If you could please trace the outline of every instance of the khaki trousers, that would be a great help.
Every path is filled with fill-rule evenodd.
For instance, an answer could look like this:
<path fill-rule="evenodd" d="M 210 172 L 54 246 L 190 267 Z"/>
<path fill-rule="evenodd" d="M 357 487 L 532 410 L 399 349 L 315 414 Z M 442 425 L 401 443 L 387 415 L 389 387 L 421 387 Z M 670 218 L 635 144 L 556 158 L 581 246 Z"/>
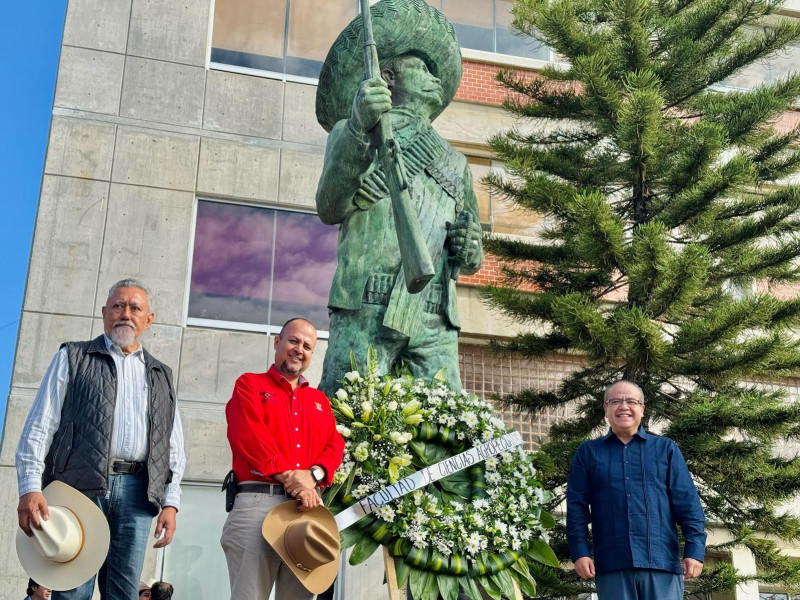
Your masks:
<path fill-rule="evenodd" d="M 304 587 L 289 568 L 284 565 L 280 558 L 262 536 L 262 524 L 266 515 L 274 506 L 288 500 L 284 495 L 273 495 L 261 493 L 239 493 L 236 497 L 234 506 L 224 525 L 220 542 L 226 557 L 231 587 L 231 600 L 268 600 L 274 584 L 277 600 L 312 600 L 316 597 Z"/>

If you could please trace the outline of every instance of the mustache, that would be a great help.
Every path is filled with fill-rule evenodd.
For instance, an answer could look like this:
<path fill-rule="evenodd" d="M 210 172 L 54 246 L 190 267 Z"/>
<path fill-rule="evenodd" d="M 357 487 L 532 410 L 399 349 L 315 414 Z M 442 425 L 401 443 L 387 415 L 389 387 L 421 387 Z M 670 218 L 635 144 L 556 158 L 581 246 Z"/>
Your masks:
<path fill-rule="evenodd" d="M 125 319 L 120 319 L 113 324 L 113 328 L 115 328 L 125 326 L 130 327 L 130 328 L 135 330 L 135 327 L 132 321 Z"/>

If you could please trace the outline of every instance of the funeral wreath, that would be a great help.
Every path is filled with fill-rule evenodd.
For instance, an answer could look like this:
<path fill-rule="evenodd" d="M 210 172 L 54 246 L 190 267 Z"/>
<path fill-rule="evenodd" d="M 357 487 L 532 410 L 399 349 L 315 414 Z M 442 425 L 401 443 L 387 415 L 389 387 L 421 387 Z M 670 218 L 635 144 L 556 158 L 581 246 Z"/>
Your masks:
<path fill-rule="evenodd" d="M 548 544 L 546 530 L 554 525 L 552 517 L 540 507 L 553 496 L 544 489 L 528 454 L 518 442 L 508 442 L 519 438 L 497 417 L 491 405 L 474 394 L 449 389 L 442 374 L 431 381 L 418 379 L 405 372 L 394 375 L 379 375 L 374 350 L 369 350 L 365 370 L 359 370 L 354 356 L 351 368 L 331 402 L 345 445 L 343 462 L 326 497 L 326 503 L 335 514 L 357 503 L 368 504 L 369 514 L 341 532 L 342 548 L 354 546 L 349 563 L 362 563 L 382 544 L 394 558 L 399 586 L 408 583 L 415 600 L 456 600 L 459 588 L 473 600 L 482 600 L 481 589 L 494 599 L 514 598 L 514 580 L 527 595 L 535 596 L 535 585 L 526 565 L 530 559 L 558 567 L 558 562 Z M 419 472 L 437 472 L 442 479 L 418 478 L 419 486 L 406 477 Z"/>

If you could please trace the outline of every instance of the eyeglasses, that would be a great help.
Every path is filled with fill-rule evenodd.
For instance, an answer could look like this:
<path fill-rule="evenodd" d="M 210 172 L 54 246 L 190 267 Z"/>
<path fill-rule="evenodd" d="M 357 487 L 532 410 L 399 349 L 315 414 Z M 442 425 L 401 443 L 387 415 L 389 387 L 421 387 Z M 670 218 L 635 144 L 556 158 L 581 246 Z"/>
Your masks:
<path fill-rule="evenodd" d="M 613 398 L 615 399 L 610 399 L 605 402 L 606 405 L 610 405 L 614 407 L 620 406 L 624 403 L 630 406 L 634 407 L 638 407 L 643 406 L 643 402 L 637 399 L 619 398 Z"/>

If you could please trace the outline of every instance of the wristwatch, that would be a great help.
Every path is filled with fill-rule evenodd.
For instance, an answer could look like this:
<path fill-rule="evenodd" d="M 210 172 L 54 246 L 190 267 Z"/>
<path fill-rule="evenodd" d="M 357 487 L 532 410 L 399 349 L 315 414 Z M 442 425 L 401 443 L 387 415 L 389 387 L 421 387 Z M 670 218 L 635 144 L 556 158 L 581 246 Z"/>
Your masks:
<path fill-rule="evenodd" d="M 316 466 L 309 469 L 316 484 L 318 484 L 322 482 L 325 477 L 325 471 L 321 468 Z"/>

